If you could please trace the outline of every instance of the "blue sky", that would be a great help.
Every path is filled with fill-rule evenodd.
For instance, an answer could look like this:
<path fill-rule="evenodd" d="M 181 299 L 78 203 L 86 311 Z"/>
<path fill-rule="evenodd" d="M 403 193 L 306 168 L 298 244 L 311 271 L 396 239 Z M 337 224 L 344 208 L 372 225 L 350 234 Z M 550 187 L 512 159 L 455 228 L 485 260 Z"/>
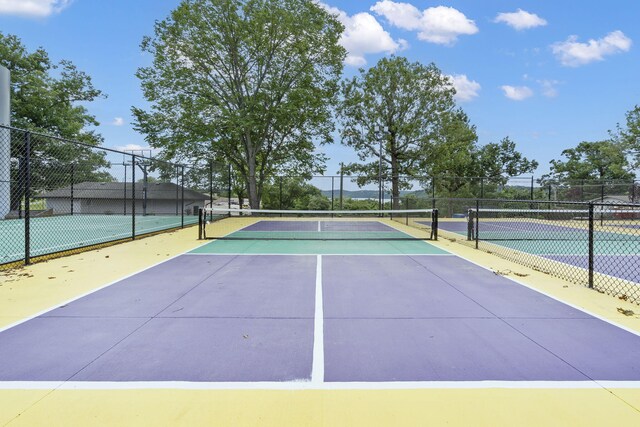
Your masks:
<path fill-rule="evenodd" d="M 640 2 L 625 0 L 596 1 L 590 0 L 534 1 L 530 0 L 352 1 L 323 0 L 324 5 L 339 16 L 347 28 L 342 40 L 349 53 L 345 70 L 345 76 L 355 75 L 358 67 L 372 66 L 382 56 L 394 54 L 425 63 L 433 62 L 446 74 L 454 77 L 459 91 L 459 104 L 477 127 L 480 144 L 495 142 L 506 136 L 515 140 L 520 151 L 541 163 L 536 176 L 548 171 L 550 160 L 560 158 L 562 150 L 576 146 L 580 141 L 605 139 L 608 131 L 624 120 L 624 113 L 640 103 L 640 59 L 638 55 Z M 55 62 L 66 58 L 93 77 L 94 85 L 109 96 L 88 106 L 101 123 L 99 130 L 109 147 L 146 146 L 143 137 L 132 130 L 130 107 L 145 105 L 135 74 L 136 68 L 149 64 L 150 58 L 141 52 L 139 46 L 143 36 L 152 34 L 154 21 L 165 18 L 180 0 L 0 0 L 0 32 L 18 35 L 30 50 L 43 46 Z M 341 161 L 351 162 L 356 158 L 348 147 L 334 146 L 323 148 L 329 156 L 328 173 L 336 172 Z"/>

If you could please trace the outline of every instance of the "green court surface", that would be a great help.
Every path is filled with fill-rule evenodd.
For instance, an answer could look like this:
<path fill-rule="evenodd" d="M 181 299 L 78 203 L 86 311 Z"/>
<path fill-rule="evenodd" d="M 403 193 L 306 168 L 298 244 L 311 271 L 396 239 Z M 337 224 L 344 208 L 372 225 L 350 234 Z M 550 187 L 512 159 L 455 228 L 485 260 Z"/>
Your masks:
<path fill-rule="evenodd" d="M 263 239 L 290 239 L 315 240 L 345 240 L 345 231 L 249 231 L 242 230 L 231 234 L 228 237 L 247 239 L 247 240 L 254 239 L 258 240 Z M 387 231 L 361 231 L 356 233 L 349 232 L 349 239 L 358 240 L 373 240 L 416 239 L 400 231 L 391 232 Z"/>
<path fill-rule="evenodd" d="M 394 255 L 428 254 L 435 255 L 448 255 L 449 253 L 429 243 L 419 240 L 398 240 L 394 241 L 388 240 L 369 240 L 365 241 L 351 240 L 215 240 L 190 252 L 194 254 L 317 254 L 321 255 L 340 254 L 369 255 L 373 254 Z"/>
<path fill-rule="evenodd" d="M 128 215 L 67 215 L 65 216 L 39 217 L 30 219 L 30 256 L 33 257 L 128 238 L 132 237 L 132 217 Z M 0 220 L 0 264 L 22 260 L 25 256 L 25 221 L 21 219 Z M 135 221 L 136 235 L 140 235 L 180 227 L 182 223 L 181 216 L 136 216 Z M 191 216 L 184 216 L 184 224 L 189 225 L 197 223 L 197 217 Z"/>

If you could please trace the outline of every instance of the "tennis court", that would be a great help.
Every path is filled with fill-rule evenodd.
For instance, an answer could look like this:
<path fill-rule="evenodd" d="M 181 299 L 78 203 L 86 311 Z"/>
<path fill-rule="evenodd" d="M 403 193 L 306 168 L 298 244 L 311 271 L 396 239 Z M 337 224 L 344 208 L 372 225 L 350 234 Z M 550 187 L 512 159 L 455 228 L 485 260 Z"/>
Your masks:
<path fill-rule="evenodd" d="M 101 383 L 120 384 L 144 383 L 152 387 L 171 387 L 172 383 L 227 384 L 281 388 L 337 388 L 356 383 L 367 389 L 376 389 L 392 383 L 426 387 L 433 383 L 484 384 L 526 384 L 543 381 L 550 387 L 564 383 L 597 388 L 640 381 L 640 336 L 554 299 L 441 249 L 426 233 L 387 219 L 345 220 L 337 217 L 288 221 L 284 218 L 228 218 L 216 221 L 215 225 L 237 230 L 225 239 L 215 240 L 89 294 L 0 331 L 0 380 L 4 385 L 17 383 L 29 387 L 99 387 Z M 355 236 L 374 234 L 375 240 L 349 238 Z M 313 233 L 307 239 L 296 233 Z M 255 233 L 271 233 L 258 239 Z"/>
<path fill-rule="evenodd" d="M 131 215 L 85 215 L 77 214 L 30 218 L 30 253 L 32 257 L 40 256 L 128 238 L 132 237 L 132 226 L 133 221 Z M 25 223 L 23 219 L 0 220 L 0 234 L 2 238 L 0 245 L 0 264 L 23 260 L 25 256 Z M 136 235 L 147 234 L 182 226 L 182 218 L 178 216 L 141 216 L 135 216 Z M 197 217 L 191 216 L 184 216 L 184 224 L 189 225 L 197 223 Z"/>
<path fill-rule="evenodd" d="M 560 210 L 556 211 L 542 210 L 499 210 L 486 209 L 481 211 L 481 216 L 477 224 L 473 217 L 463 221 L 441 221 L 439 225 L 440 229 L 476 240 L 522 253 L 534 255 L 585 269 L 589 268 L 589 237 L 588 222 L 584 220 L 569 220 L 556 217 L 552 215 L 585 215 L 585 211 Z M 631 282 L 640 283 L 640 241 L 635 234 L 637 220 L 600 221 L 596 217 L 594 221 L 593 240 L 593 268 L 595 272 Z M 552 216 L 545 219 L 533 218 L 545 214 Z M 511 218 L 500 218 L 499 215 L 515 215 Z M 531 218 L 516 216 L 528 214 Z"/>

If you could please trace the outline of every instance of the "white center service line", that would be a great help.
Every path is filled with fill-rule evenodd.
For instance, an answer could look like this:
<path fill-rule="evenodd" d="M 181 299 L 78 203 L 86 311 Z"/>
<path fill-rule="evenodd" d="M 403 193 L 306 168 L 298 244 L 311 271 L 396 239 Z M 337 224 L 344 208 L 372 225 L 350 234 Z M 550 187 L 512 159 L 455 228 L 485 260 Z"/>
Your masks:
<path fill-rule="evenodd" d="M 322 255 L 317 255 L 316 278 L 315 306 L 314 329 L 313 361 L 312 364 L 311 383 L 316 384 L 320 384 L 324 382 L 324 333 L 323 322 L 324 318 L 323 311 L 322 273 Z"/>
<path fill-rule="evenodd" d="M 318 221 L 318 230 L 316 231 L 320 232 L 322 231 L 321 228 L 321 221 Z"/>

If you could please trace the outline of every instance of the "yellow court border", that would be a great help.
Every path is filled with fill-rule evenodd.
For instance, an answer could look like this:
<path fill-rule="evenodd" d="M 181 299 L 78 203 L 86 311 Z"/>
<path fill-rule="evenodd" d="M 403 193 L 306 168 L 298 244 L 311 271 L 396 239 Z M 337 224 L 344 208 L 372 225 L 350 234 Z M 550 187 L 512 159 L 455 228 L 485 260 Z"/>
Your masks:
<path fill-rule="evenodd" d="M 640 425 L 640 388 L 505 388 L 479 385 L 478 388 L 431 388 L 323 390 L 280 390 L 256 388 L 251 390 L 122 388 L 118 389 L 9 388 L 0 386 L 0 425 L 224 425 L 506 425 Z M 195 238 L 196 228 L 190 228 L 57 259 L 23 268 L 0 273 L 0 329 L 25 319 L 201 245 Z M 640 316 L 623 316 L 616 308 L 623 308 L 640 314 L 640 307 L 561 280 L 457 243 L 442 239 L 430 243 L 600 317 L 640 333 Z M 411 232 L 411 227 L 398 226 L 404 231 Z"/>

